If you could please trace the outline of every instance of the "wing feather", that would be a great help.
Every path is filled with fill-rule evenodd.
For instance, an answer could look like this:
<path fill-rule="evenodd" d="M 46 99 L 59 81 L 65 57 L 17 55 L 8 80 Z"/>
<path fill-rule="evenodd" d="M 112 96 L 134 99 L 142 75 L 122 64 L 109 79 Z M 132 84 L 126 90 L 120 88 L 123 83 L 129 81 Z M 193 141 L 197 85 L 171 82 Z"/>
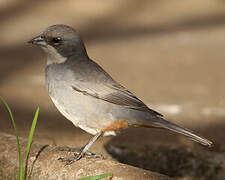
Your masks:
<path fill-rule="evenodd" d="M 159 113 L 149 108 L 139 99 L 136 96 L 114 80 L 113 80 L 111 76 L 103 70 L 100 66 L 90 59 L 86 61 L 84 59 L 80 60 L 74 61 L 69 66 L 73 73 L 74 80 L 72 84 L 72 88 L 78 92 L 82 93 L 86 95 L 106 101 L 110 103 L 122 106 L 128 108 L 151 113 L 158 116 L 164 116 Z"/>

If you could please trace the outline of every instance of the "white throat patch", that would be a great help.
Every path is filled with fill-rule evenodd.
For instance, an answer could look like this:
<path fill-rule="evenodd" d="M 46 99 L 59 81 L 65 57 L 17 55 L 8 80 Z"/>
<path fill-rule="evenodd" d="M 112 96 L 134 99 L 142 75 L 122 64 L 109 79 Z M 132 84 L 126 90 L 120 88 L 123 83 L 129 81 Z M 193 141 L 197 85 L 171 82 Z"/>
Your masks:
<path fill-rule="evenodd" d="M 49 45 L 45 46 L 47 47 L 42 47 L 42 49 L 46 52 L 47 56 L 47 65 L 54 63 L 62 63 L 66 61 L 67 59 L 67 58 L 60 55 L 56 50 L 56 49 Z"/>

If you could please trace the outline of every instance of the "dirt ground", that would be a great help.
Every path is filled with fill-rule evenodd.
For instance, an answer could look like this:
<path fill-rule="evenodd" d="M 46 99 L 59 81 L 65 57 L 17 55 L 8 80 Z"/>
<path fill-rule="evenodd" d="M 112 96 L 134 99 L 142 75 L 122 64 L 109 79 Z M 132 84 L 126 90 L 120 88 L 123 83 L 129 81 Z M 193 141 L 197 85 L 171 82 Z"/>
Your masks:
<path fill-rule="evenodd" d="M 162 113 L 170 120 L 191 129 L 208 138 L 215 143 L 213 151 L 217 151 L 217 147 L 223 146 L 225 139 L 224 133 L 225 129 L 225 75 L 224 71 L 225 63 L 225 0 L 200 0 L 196 1 L 192 0 L 186 1 L 172 0 L 168 1 L 162 0 L 123 0 L 105 1 L 90 0 L 84 1 L 80 0 L 54 1 L 0 0 L 0 31 L 1 35 L 0 52 L 0 95 L 5 98 L 13 110 L 20 135 L 26 138 L 28 133 L 36 106 L 40 106 L 40 114 L 34 140 L 44 144 L 48 143 L 63 146 L 83 146 L 91 136 L 81 130 L 76 128 L 59 113 L 52 103 L 45 89 L 44 80 L 45 55 L 41 50 L 26 43 L 30 39 L 41 32 L 47 27 L 54 24 L 67 24 L 77 29 L 83 38 L 87 48 L 89 56 L 97 62 L 117 80 L 135 94 L 152 108 Z M 126 130 L 116 137 L 110 137 L 102 138 L 94 144 L 91 149 L 95 152 L 101 152 L 106 156 L 111 156 L 103 146 L 107 144 L 122 144 L 132 149 L 154 143 L 169 144 L 176 144 L 204 149 L 199 145 L 185 138 L 166 131 L 140 128 Z M 0 131 L 13 134 L 13 129 L 5 109 L 1 104 L 0 109 Z"/>

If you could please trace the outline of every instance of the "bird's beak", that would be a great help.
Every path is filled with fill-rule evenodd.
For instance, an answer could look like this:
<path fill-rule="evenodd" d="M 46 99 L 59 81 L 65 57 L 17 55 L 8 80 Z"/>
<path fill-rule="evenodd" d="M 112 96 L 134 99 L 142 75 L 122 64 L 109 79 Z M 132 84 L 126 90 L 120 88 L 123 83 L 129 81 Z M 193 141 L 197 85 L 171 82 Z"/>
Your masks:
<path fill-rule="evenodd" d="M 48 45 L 46 41 L 45 40 L 42 35 L 40 35 L 34 38 L 27 42 L 29 43 L 40 46 L 45 47 Z"/>

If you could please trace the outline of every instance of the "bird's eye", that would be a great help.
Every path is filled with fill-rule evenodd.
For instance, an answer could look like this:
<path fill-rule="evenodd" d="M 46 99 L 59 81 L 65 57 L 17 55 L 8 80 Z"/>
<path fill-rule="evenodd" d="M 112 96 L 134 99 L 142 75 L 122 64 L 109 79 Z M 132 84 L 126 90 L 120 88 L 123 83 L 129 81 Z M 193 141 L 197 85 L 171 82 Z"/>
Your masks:
<path fill-rule="evenodd" d="M 52 37 L 52 41 L 54 44 L 58 44 L 61 40 L 61 38 L 57 37 L 53 38 Z"/>

